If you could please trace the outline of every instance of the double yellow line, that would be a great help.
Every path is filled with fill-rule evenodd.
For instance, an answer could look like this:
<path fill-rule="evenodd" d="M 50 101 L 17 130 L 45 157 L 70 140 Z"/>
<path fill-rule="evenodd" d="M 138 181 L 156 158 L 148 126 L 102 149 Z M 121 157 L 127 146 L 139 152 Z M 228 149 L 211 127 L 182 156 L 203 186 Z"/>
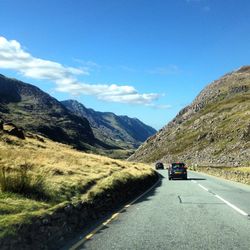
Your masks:
<path fill-rule="evenodd" d="M 110 218 L 103 222 L 96 228 L 90 233 L 87 235 L 82 239 L 68 249 L 71 250 L 76 250 L 83 244 L 88 240 L 90 240 L 94 235 L 108 224 L 118 217 L 119 214 L 123 212 L 138 200 L 144 196 L 149 192 L 159 183 L 160 179 L 160 177 L 157 182 L 151 187 L 146 191 L 131 202 L 130 203 L 126 205 L 121 209 L 117 212 L 113 214 L 112 215 Z"/>

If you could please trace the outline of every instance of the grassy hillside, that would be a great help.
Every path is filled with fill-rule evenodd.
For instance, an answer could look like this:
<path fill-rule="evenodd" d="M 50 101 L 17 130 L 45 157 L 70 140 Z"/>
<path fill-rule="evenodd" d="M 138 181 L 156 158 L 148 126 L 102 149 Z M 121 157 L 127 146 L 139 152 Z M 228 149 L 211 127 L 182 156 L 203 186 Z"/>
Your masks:
<path fill-rule="evenodd" d="M 250 185 L 250 167 L 232 167 L 208 166 L 190 166 L 189 169 L 191 170 L 209 174 L 209 175 L 213 175 L 222 178 L 239 182 Z"/>
<path fill-rule="evenodd" d="M 0 74 L 0 118 L 6 122 L 11 122 L 26 130 L 41 134 L 53 140 L 67 144 L 73 145 L 74 147 L 87 150 L 92 146 L 95 147 L 96 142 L 88 121 L 86 118 L 81 118 L 72 114 L 57 100 L 33 85 L 22 82 L 15 79 L 8 78 Z"/>
<path fill-rule="evenodd" d="M 145 164 L 132 163 L 116 160 L 105 157 L 88 154 L 77 151 L 69 147 L 29 133 L 24 140 L 13 136 L 8 135 L 0 131 L 0 237 L 15 233 L 15 225 L 19 225 L 30 220 L 34 216 L 41 215 L 48 211 L 51 211 L 59 205 L 67 201 L 74 202 L 81 200 L 91 201 L 99 194 L 104 192 L 108 189 L 115 189 L 120 183 L 126 183 L 131 180 L 140 179 L 154 174 L 151 168 Z"/>
<path fill-rule="evenodd" d="M 250 91 L 250 67 L 244 67 L 239 70 L 226 75 L 206 87 L 196 98 L 192 104 L 181 110 L 174 120 L 164 127 L 154 136 L 148 139 L 135 153 L 130 159 L 145 162 L 153 162 L 160 159 L 166 162 L 179 161 L 185 161 L 190 164 L 196 164 L 206 166 L 250 166 Z"/>

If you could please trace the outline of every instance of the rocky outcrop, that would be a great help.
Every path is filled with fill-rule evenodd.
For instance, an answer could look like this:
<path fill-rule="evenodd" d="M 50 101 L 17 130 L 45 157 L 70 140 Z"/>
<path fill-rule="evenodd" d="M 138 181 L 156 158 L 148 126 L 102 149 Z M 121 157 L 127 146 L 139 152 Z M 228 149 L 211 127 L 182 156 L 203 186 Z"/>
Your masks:
<path fill-rule="evenodd" d="M 24 134 L 23 129 L 18 128 L 17 126 L 12 123 L 3 123 L 2 126 L 3 126 L 2 129 L 4 132 L 9 134 L 10 135 L 15 136 L 21 139 L 25 139 L 25 135 Z"/>
<path fill-rule="evenodd" d="M 7 123 L 1 120 L 0 121 L 0 131 L 3 131 L 5 133 L 9 134 L 9 135 L 17 137 L 21 139 L 25 139 L 25 137 L 24 130 L 22 128 L 18 128 L 15 124 L 9 122 Z"/>
<path fill-rule="evenodd" d="M 190 164 L 228 166 L 238 166 L 242 165 L 246 166 L 250 166 L 249 157 L 250 153 L 249 130 L 250 123 L 249 119 L 250 115 L 250 67 L 246 66 L 235 71 L 225 75 L 220 79 L 209 84 L 195 99 L 192 103 L 180 111 L 175 118 L 155 135 L 147 140 L 129 159 L 133 161 L 153 162 L 159 160 L 167 162 L 176 161 L 185 161 Z"/>

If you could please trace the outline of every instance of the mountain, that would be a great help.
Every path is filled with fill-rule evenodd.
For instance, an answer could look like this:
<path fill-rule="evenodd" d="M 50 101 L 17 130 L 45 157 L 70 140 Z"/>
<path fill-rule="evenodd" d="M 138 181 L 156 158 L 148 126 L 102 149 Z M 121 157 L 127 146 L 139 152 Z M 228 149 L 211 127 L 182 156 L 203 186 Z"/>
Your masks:
<path fill-rule="evenodd" d="M 74 100 L 66 100 L 61 103 L 67 108 L 74 114 L 82 118 L 87 118 L 90 123 L 92 129 L 96 138 L 108 144 L 127 149 L 135 149 L 150 136 L 156 133 L 155 129 L 147 125 L 146 125 L 136 118 L 130 118 L 126 116 L 118 116 L 113 113 L 109 112 L 99 112 L 92 109 L 88 109 L 82 104 Z"/>
<path fill-rule="evenodd" d="M 75 115 L 70 112 L 57 100 L 33 85 L 26 83 L 0 75 L 0 118 L 6 122 L 11 122 L 25 129 L 25 130 L 41 134 L 55 141 L 67 144 L 70 144 L 79 149 L 88 149 L 95 145 L 96 141 L 91 128 L 87 119 Z"/>
<path fill-rule="evenodd" d="M 246 166 L 250 166 L 250 70 L 250 66 L 244 66 L 237 70 L 225 75 L 218 80 L 211 83 L 198 95 L 192 103 L 180 111 L 176 117 L 156 134 L 148 139 L 129 159 L 134 161 L 153 162 L 161 159 L 167 163 L 175 161 L 183 161 L 192 164 L 196 164 L 206 166 L 237 166 L 241 165 Z"/>
<path fill-rule="evenodd" d="M 55 141 L 71 145 L 76 148 L 86 150 L 95 153 L 108 155 L 115 158 L 126 158 L 133 153 L 138 146 L 150 136 L 156 132 L 154 129 L 144 124 L 135 118 L 130 118 L 126 116 L 117 116 L 112 113 L 104 113 L 85 108 L 83 105 L 75 101 L 68 101 L 60 102 L 38 88 L 30 84 L 14 79 L 6 77 L 0 74 L 0 121 L 2 120 L 6 123 L 10 122 L 27 131 L 40 134 Z"/>

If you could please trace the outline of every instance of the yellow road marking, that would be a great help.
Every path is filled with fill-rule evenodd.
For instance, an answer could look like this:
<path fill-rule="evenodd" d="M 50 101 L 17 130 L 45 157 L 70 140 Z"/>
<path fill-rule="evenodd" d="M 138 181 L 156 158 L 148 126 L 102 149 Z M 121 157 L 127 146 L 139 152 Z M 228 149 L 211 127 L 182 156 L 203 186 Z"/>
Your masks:
<path fill-rule="evenodd" d="M 93 235 L 93 233 L 92 233 L 88 235 L 84 238 L 86 239 L 90 239 Z"/>
<path fill-rule="evenodd" d="M 120 211 L 117 213 L 116 213 L 111 216 L 111 221 L 113 219 L 119 215 Z"/>
<path fill-rule="evenodd" d="M 115 213 L 107 220 L 100 225 L 89 234 L 75 244 L 71 247 L 70 246 L 69 250 L 75 250 L 85 242 L 88 240 L 89 240 L 99 231 L 105 226 L 115 219 L 117 216 L 129 207 L 138 200 L 145 195 L 150 191 L 159 183 L 160 179 L 160 177 L 157 182 L 151 187 L 146 191 L 135 199 L 130 203 L 126 205 L 121 209 L 117 212 Z"/>

